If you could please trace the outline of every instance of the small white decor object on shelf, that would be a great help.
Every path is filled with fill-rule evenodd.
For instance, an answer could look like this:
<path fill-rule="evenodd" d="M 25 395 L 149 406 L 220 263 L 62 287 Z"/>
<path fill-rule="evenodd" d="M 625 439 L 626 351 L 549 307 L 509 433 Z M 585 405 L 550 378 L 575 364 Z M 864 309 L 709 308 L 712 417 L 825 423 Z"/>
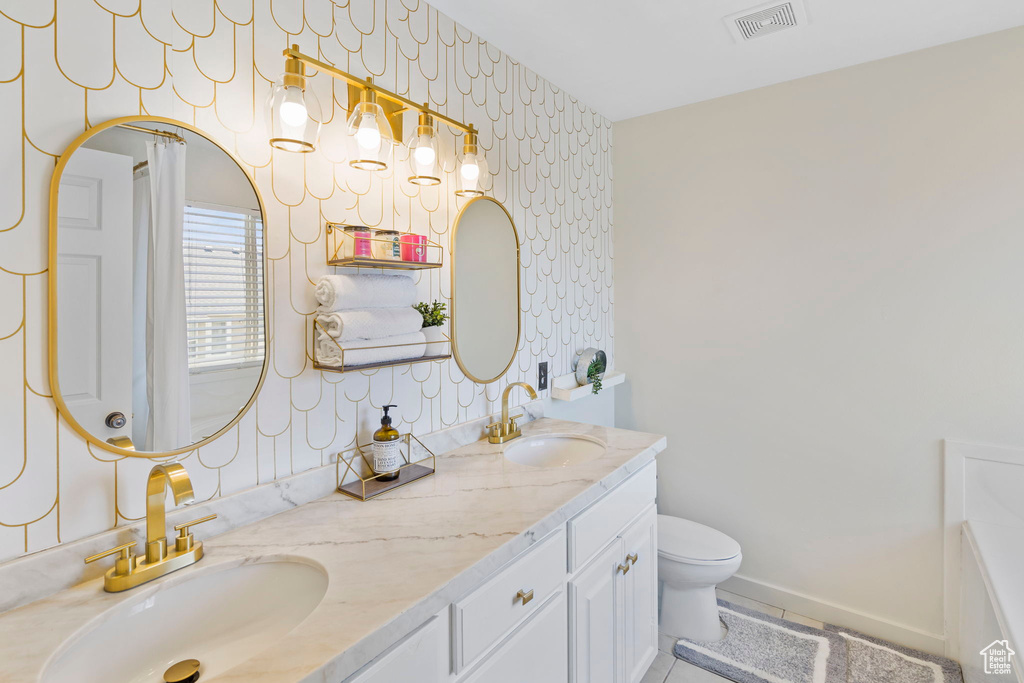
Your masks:
<path fill-rule="evenodd" d="M 577 383 L 575 373 L 553 378 L 551 394 L 552 399 L 567 401 L 575 401 L 594 394 L 591 384 L 580 385 Z M 626 378 L 626 373 L 612 370 L 605 373 L 602 380 L 603 390 L 615 386 L 624 382 Z"/>

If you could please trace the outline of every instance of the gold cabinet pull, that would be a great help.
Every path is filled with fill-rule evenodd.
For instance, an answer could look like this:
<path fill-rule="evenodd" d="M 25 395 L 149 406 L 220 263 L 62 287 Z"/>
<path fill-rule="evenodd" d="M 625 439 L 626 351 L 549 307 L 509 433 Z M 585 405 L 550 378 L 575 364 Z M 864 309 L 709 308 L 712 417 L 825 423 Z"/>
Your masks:
<path fill-rule="evenodd" d="M 618 565 L 618 571 L 625 575 L 629 572 L 631 566 L 627 558 L 626 563 Z"/>
<path fill-rule="evenodd" d="M 629 554 L 626 558 L 628 562 L 629 562 L 631 566 L 637 564 L 639 558 L 638 554 L 634 553 L 633 554 Z"/>
<path fill-rule="evenodd" d="M 531 589 L 527 591 L 521 589 L 516 593 L 515 601 L 521 601 L 524 606 L 534 599 L 534 595 L 534 591 L 535 590 Z"/>

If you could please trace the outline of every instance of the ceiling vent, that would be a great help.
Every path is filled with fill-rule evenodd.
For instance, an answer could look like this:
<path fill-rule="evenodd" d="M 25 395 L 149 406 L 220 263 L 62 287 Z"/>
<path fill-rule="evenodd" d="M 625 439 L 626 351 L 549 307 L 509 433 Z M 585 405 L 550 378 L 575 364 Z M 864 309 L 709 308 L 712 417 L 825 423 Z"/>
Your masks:
<path fill-rule="evenodd" d="M 781 3 L 776 2 L 748 9 L 725 18 L 726 23 L 737 42 L 743 42 L 807 24 L 807 18 L 802 4 L 797 0 L 791 0 L 787 2 Z"/>

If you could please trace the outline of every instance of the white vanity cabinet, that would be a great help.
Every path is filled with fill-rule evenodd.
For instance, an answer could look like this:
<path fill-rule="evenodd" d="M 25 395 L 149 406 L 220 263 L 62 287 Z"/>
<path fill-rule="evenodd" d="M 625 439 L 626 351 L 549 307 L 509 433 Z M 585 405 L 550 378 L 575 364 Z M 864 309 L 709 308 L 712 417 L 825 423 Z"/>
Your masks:
<path fill-rule="evenodd" d="M 652 502 L 641 515 L 611 541 L 609 545 L 571 579 L 569 585 L 571 612 L 571 682 L 576 683 L 638 683 L 657 654 L 657 616 L 656 509 Z"/>
<path fill-rule="evenodd" d="M 623 548 L 630 565 L 629 571 L 618 576 L 622 586 L 622 640 L 623 682 L 628 683 L 639 683 L 657 655 L 658 627 L 657 543 L 657 511 L 653 503 L 622 535 Z"/>
<path fill-rule="evenodd" d="M 452 604 L 449 612 L 439 614 L 345 683 L 639 683 L 657 653 L 657 555 L 656 470 L 653 462 L 631 476 Z"/>

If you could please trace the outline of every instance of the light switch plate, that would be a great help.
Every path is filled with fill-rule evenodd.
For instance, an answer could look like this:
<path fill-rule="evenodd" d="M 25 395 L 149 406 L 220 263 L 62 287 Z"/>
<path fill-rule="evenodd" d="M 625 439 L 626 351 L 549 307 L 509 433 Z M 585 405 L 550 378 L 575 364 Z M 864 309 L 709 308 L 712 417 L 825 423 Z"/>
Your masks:
<path fill-rule="evenodd" d="M 548 362 L 541 362 L 538 366 L 538 390 L 541 391 L 548 389 Z"/>

